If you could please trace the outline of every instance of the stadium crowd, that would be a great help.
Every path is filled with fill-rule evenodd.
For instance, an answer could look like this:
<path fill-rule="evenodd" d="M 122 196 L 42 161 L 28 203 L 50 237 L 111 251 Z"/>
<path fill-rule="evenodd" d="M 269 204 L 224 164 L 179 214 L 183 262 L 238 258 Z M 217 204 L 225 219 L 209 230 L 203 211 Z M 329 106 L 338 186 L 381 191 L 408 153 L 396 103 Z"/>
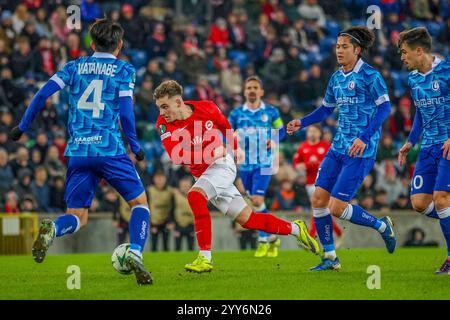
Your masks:
<path fill-rule="evenodd" d="M 265 0 L 103 1 L 81 0 L 81 30 L 69 29 L 66 23 L 69 16 L 65 9 L 73 2 L 62 0 L 0 0 L 0 212 L 12 213 L 29 212 L 60 212 L 64 210 L 64 185 L 67 161 L 64 156 L 66 141 L 65 125 L 68 105 L 67 89 L 49 99 L 28 133 L 17 144 L 8 139 L 8 132 L 17 123 L 37 89 L 67 62 L 91 53 L 87 31 L 90 23 L 103 16 L 119 22 L 125 30 L 124 45 L 120 58 L 130 61 L 136 68 L 135 110 L 138 137 L 146 154 L 146 160 L 135 165 L 148 191 L 152 216 L 152 233 L 161 235 L 166 244 L 169 229 L 175 229 L 180 237 L 186 234 L 192 246 L 193 220 L 184 196 L 192 184 L 188 168 L 173 165 L 165 154 L 154 125 L 158 112 L 153 100 L 153 89 L 165 79 L 175 79 L 184 86 L 186 99 L 213 99 L 225 114 L 243 102 L 242 92 L 243 80 L 250 75 L 259 75 L 264 81 L 265 101 L 278 107 L 284 122 L 303 115 L 320 105 L 329 77 L 337 68 L 333 47 L 338 32 L 347 26 L 366 24 L 368 5 L 376 4 L 383 11 L 381 29 L 376 30 L 376 44 L 364 59 L 379 69 L 387 83 L 393 108 L 389 120 L 384 124 L 375 167 L 364 183 L 354 200 L 368 210 L 410 209 L 409 184 L 417 156 L 417 147 L 409 154 L 407 168 L 399 167 L 396 160 L 398 151 L 411 129 L 415 108 L 406 89 L 407 72 L 402 66 L 396 44 L 400 32 L 408 27 L 426 26 L 433 37 L 434 51 L 447 59 L 450 55 L 450 0 Z M 305 188 L 305 173 L 292 167 L 292 160 L 300 142 L 305 140 L 303 131 L 285 139 L 280 145 L 280 169 L 273 179 L 267 198 L 272 209 L 295 211 L 308 210 L 309 201 Z M 102 184 L 90 211 L 114 212 L 121 237 L 125 236 L 129 213 L 126 205 L 109 186 Z M 331 142 L 337 124 L 336 115 L 321 124 L 324 140 Z M 154 247 L 158 238 L 152 236 Z"/>

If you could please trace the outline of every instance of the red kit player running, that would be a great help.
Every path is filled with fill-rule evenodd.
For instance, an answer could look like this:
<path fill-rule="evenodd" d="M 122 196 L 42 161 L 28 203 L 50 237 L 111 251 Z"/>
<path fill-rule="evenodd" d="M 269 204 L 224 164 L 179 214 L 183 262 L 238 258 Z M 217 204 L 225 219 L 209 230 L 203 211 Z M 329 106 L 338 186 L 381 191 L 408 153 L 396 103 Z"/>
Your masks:
<path fill-rule="evenodd" d="M 318 173 L 320 165 L 321 164 L 331 145 L 331 144 L 321 139 L 321 129 L 316 125 L 312 125 L 307 128 L 306 141 L 300 144 L 298 150 L 294 156 L 293 163 L 295 169 L 303 169 L 306 173 L 306 188 L 309 198 L 311 199 L 315 189 L 315 183 Z M 333 221 L 333 230 L 338 237 L 342 237 L 342 229 Z M 316 234 L 316 230 L 313 216 L 312 215 L 310 234 L 314 238 Z"/>
<path fill-rule="evenodd" d="M 183 88 L 175 81 L 169 80 L 160 84 L 156 89 L 154 95 L 160 113 L 156 124 L 164 147 L 171 159 L 176 164 L 188 165 L 196 181 L 188 194 L 188 201 L 194 215 L 194 222 L 197 240 L 200 251 L 194 262 L 186 265 L 185 270 L 193 272 L 208 272 L 212 271 L 211 246 L 212 239 L 211 218 L 207 205 L 208 201 L 224 214 L 233 219 L 243 227 L 247 229 L 260 230 L 273 234 L 287 235 L 293 234 L 301 245 L 315 254 L 319 254 L 319 247 L 315 239 L 310 236 L 304 222 L 300 220 L 289 222 L 270 214 L 255 213 L 246 203 L 234 184 L 236 176 L 236 165 L 232 157 L 227 151 L 227 146 L 231 146 L 234 156 L 238 158 L 242 154 L 238 148 L 233 132 L 227 119 L 213 101 L 182 101 Z"/>

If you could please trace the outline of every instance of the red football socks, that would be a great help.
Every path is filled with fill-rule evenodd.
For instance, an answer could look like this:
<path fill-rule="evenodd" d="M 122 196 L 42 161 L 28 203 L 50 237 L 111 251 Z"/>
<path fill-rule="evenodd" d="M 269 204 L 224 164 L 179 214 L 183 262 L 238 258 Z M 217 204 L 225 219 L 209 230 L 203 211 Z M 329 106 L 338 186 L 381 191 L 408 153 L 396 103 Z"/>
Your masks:
<path fill-rule="evenodd" d="M 211 219 L 209 211 L 207 207 L 207 201 L 206 197 L 202 194 L 196 191 L 191 191 L 188 195 L 188 201 L 191 208 L 193 212 L 194 218 L 194 223 L 198 245 L 200 250 L 206 251 L 211 250 L 211 242 L 212 237 L 211 224 Z"/>
<path fill-rule="evenodd" d="M 266 232 L 272 234 L 287 235 L 291 234 L 292 230 L 291 222 L 286 221 L 275 216 L 271 214 L 265 213 L 260 213 L 252 212 L 247 222 L 241 226 L 247 229 L 258 230 Z"/>

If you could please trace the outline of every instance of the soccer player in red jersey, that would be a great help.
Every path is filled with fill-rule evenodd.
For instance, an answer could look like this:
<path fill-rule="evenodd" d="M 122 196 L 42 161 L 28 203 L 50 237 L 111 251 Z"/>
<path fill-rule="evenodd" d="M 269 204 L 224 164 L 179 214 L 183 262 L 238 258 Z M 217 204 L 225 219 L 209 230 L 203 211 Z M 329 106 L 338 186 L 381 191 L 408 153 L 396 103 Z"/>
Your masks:
<path fill-rule="evenodd" d="M 211 254 L 211 244 L 212 240 L 211 219 L 207 205 L 208 201 L 223 213 L 233 219 L 243 227 L 247 229 L 259 230 L 274 234 L 286 235 L 293 234 L 301 245 L 316 254 L 320 253 L 317 242 L 309 234 L 304 222 L 300 220 L 289 222 L 281 219 L 271 214 L 253 212 L 237 189 L 234 184 L 236 176 L 236 165 L 233 158 L 238 159 L 242 156 L 242 151 L 238 147 L 237 142 L 227 118 L 221 112 L 215 103 L 211 101 L 184 101 L 182 97 L 183 91 L 182 87 L 174 80 L 168 80 L 160 84 L 155 90 L 154 96 L 160 113 L 156 123 L 163 145 L 171 159 L 176 164 L 188 165 L 196 181 L 188 194 L 188 201 L 193 213 L 197 241 L 200 251 L 194 262 L 185 265 L 185 270 L 193 272 L 209 272 L 213 269 Z M 227 152 L 232 151 L 233 157 Z"/>
<path fill-rule="evenodd" d="M 323 160 L 331 145 L 331 144 L 321 139 L 321 131 L 318 125 L 312 125 L 307 128 L 306 141 L 300 144 L 298 150 L 294 156 L 293 163 L 295 169 L 304 169 L 306 173 L 306 189 L 310 200 L 315 190 L 315 183 L 319 168 Z M 333 221 L 333 229 L 338 237 L 342 237 L 342 229 Z M 316 234 L 316 230 L 313 216 L 312 215 L 310 234 L 314 238 Z"/>

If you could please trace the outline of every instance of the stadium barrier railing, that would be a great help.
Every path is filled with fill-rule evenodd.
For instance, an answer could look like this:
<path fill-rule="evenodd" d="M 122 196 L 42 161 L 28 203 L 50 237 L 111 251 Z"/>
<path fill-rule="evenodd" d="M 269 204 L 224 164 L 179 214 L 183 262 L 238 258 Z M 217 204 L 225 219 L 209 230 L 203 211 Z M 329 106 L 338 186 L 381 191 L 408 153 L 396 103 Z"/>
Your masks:
<path fill-rule="evenodd" d="M 32 213 L 8 214 L 4 214 L 0 213 L 0 255 L 17 255 L 30 254 L 32 245 L 38 231 L 38 224 L 39 218 L 38 214 Z"/>

